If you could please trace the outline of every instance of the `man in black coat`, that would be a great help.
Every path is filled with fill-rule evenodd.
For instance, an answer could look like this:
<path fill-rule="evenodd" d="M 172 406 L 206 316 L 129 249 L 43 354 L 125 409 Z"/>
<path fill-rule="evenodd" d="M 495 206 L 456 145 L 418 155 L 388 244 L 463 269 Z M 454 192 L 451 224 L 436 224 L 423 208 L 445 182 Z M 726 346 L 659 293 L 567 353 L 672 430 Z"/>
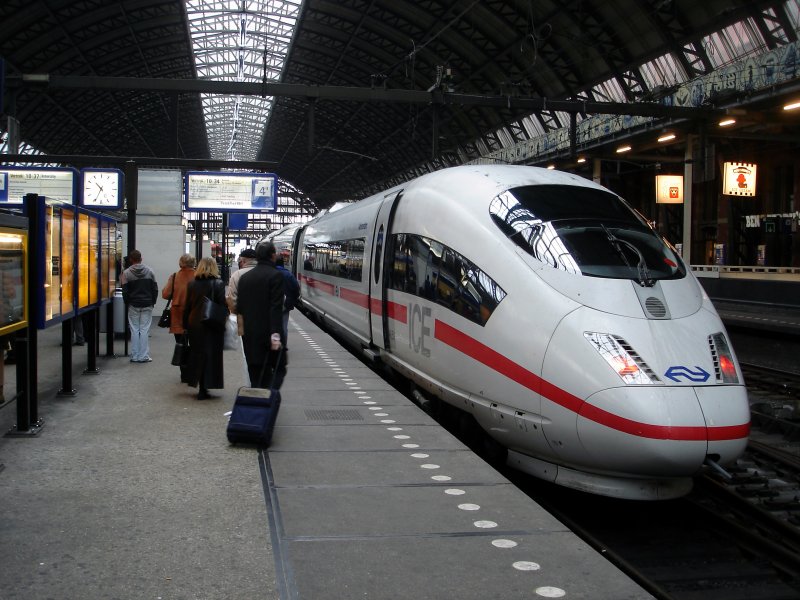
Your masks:
<path fill-rule="evenodd" d="M 236 312 L 242 317 L 244 330 L 242 340 L 249 375 L 252 387 L 271 388 L 273 370 L 277 369 L 273 388 L 279 389 L 286 374 L 285 352 L 278 365 L 281 346 L 287 344 L 283 335 L 282 316 L 284 301 L 284 278 L 274 265 L 276 249 L 272 242 L 259 245 L 256 249 L 257 265 L 242 276 L 238 283 L 238 292 L 236 302 Z"/>

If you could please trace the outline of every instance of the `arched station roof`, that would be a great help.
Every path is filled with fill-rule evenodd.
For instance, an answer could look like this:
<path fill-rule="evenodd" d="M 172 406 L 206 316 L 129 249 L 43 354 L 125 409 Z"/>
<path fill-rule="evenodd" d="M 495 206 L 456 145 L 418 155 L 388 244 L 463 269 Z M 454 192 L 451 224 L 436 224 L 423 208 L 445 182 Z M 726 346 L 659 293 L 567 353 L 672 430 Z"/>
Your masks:
<path fill-rule="evenodd" d="M 268 40 L 264 37 L 264 91 L 267 82 L 289 84 L 273 101 L 253 160 L 262 161 L 321 207 L 380 189 L 386 181 L 432 168 L 459 164 L 569 124 L 570 112 L 550 109 L 559 101 L 573 101 L 578 120 L 590 114 L 579 107 L 596 102 L 629 103 L 631 107 L 654 106 L 675 86 L 702 76 L 758 47 L 767 50 L 797 41 L 797 1 L 682 0 L 287 0 L 295 10 L 296 27 L 284 45 L 286 54 L 279 73 L 267 66 Z M 4 110 L 19 120 L 22 140 L 48 154 L 209 159 L 212 151 L 200 93 L 187 87 L 134 89 L 129 80 L 175 80 L 186 85 L 199 79 L 186 4 L 179 0 L 6 0 L 0 4 L 0 55 L 5 64 Z M 199 0 L 210 11 L 224 7 L 240 11 L 244 20 L 257 3 L 273 11 L 272 24 L 284 18 L 279 2 Z M 79 76 L 80 86 L 55 87 L 22 75 Z M 402 92 L 416 92 L 412 102 Z"/>

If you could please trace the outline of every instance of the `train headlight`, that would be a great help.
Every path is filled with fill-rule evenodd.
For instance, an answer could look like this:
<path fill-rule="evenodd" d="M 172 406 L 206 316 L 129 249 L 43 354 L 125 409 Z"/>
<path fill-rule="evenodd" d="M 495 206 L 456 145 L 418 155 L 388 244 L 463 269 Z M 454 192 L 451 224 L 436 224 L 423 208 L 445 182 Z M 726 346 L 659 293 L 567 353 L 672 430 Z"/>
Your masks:
<path fill-rule="evenodd" d="M 584 332 L 585 337 L 626 384 L 655 384 L 660 382 L 657 376 L 625 340 L 621 337 L 606 333 Z"/>
<path fill-rule="evenodd" d="M 736 370 L 732 352 L 724 334 L 720 332 L 710 335 L 708 339 L 715 370 L 716 380 L 719 383 L 739 384 L 739 379 Z"/>

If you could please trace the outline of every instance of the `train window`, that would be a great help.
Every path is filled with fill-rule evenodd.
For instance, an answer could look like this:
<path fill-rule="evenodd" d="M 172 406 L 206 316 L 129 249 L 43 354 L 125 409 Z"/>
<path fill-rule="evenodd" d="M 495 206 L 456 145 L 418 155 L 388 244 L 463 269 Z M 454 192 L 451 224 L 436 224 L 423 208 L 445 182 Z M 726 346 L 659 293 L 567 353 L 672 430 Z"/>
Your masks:
<path fill-rule="evenodd" d="M 505 291 L 490 277 L 462 255 L 434 240 L 411 234 L 399 234 L 394 237 L 395 259 L 388 287 L 433 301 L 480 325 L 485 325 L 494 310 L 506 295 Z"/>
<path fill-rule="evenodd" d="M 384 234 L 384 227 L 382 224 L 379 229 L 378 233 L 376 237 L 376 244 L 374 258 L 373 260 L 374 264 L 374 279 L 375 283 L 378 283 L 380 275 L 380 269 L 382 254 L 382 250 Z"/>
<path fill-rule="evenodd" d="M 357 239 L 308 243 L 304 244 L 304 254 L 307 258 L 305 262 L 305 269 L 332 276 L 361 282 L 362 276 L 365 241 L 362 237 Z"/>
<path fill-rule="evenodd" d="M 650 226 L 641 216 L 619 197 L 607 191 L 576 186 L 546 185 L 514 188 L 496 197 L 490 204 L 490 216 L 506 237 L 537 259 L 552 267 L 572 273 L 598 277 L 633 279 L 644 285 L 652 285 L 655 280 L 680 278 L 686 276 L 686 267 L 672 249 Z"/>

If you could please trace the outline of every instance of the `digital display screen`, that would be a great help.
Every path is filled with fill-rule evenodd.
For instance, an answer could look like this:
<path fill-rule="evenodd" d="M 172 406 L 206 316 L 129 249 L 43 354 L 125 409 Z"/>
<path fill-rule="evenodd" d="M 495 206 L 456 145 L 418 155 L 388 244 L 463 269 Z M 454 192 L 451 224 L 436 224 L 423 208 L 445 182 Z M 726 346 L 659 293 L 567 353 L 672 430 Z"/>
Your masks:
<path fill-rule="evenodd" d="M 73 169 L 41 168 L 20 168 L 2 167 L 0 171 L 2 183 L 0 187 L 0 203 L 15 204 L 22 204 L 26 195 L 32 193 L 46 197 L 50 200 L 72 204 L 74 203 L 74 194 L 77 171 Z"/>
<path fill-rule="evenodd" d="M 251 212 L 275 212 L 277 208 L 277 176 L 273 174 L 261 173 L 192 172 L 188 172 L 185 179 L 186 211 L 203 211 L 224 212 L 228 211 Z"/>

